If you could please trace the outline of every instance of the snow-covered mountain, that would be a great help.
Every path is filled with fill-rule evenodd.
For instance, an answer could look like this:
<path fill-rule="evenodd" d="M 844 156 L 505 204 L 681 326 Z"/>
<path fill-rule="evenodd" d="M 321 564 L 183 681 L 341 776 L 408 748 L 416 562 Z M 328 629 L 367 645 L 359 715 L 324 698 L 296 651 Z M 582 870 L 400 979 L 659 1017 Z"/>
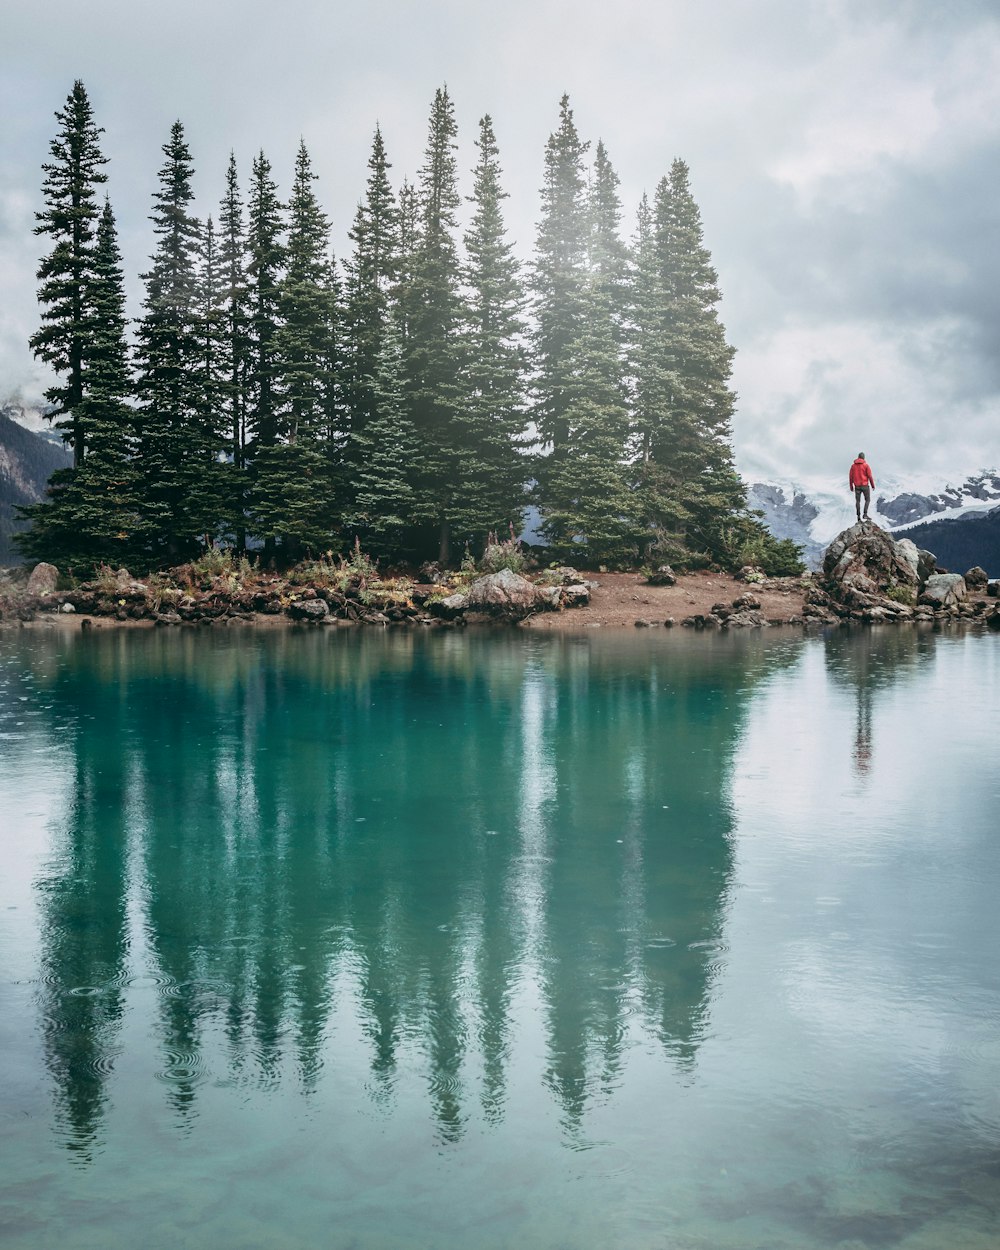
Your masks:
<path fill-rule="evenodd" d="M 905 480 L 876 477 L 878 484 L 873 492 L 871 518 L 881 527 L 896 532 L 914 530 L 914 540 L 945 558 L 934 545 L 934 536 L 940 532 L 956 552 L 972 551 L 982 558 L 971 558 L 965 567 L 978 563 L 995 577 L 990 561 L 996 566 L 998 557 L 994 520 L 983 525 L 994 511 L 1000 512 L 1000 473 L 993 468 L 968 477 L 959 485 L 909 478 Z M 764 522 L 776 537 L 791 539 L 802 546 L 809 566 L 817 567 L 829 542 L 855 519 L 853 492 L 848 489 L 845 475 L 843 483 L 830 480 L 754 482 L 748 486 L 749 505 L 762 511 Z M 958 568 L 960 560 L 953 557 L 951 567 Z"/>
<path fill-rule="evenodd" d="M 46 417 L 47 406 L 43 404 L 27 402 L 18 397 L 12 397 L 0 404 L 0 414 L 25 429 L 51 442 L 64 446 L 60 430 L 54 428 L 53 422 Z"/>

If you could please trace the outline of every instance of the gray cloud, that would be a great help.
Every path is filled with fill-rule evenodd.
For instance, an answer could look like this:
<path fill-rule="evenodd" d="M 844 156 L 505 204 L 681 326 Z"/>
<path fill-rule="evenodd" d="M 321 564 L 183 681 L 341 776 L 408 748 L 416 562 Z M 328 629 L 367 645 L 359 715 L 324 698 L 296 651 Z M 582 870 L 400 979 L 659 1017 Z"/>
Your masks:
<path fill-rule="evenodd" d="M 738 353 L 736 447 L 745 469 L 805 475 L 838 469 L 861 427 L 873 455 L 897 468 L 957 476 L 1000 459 L 998 335 L 997 160 L 1000 137 L 1000 23 L 989 0 L 934 5 L 864 0 L 718 0 L 717 4 L 520 0 L 499 7 L 460 0 L 374 0 L 352 7 L 297 0 L 280 7 L 235 0 L 179 0 L 166 12 L 110 0 L 83 6 L 52 0 L 40 11 L 14 5 L 0 52 L 0 107 L 6 123 L 0 164 L 0 392 L 41 387 L 41 375 L 24 346 L 36 320 L 33 278 L 40 246 L 29 232 L 54 119 L 75 76 L 86 82 L 105 134 L 112 194 L 129 271 L 141 272 L 152 243 L 146 216 L 169 125 L 183 119 L 198 168 L 199 212 L 216 209 L 230 148 L 244 172 L 262 147 L 286 187 L 299 136 L 310 146 L 341 251 L 363 180 L 372 130 L 380 122 L 397 177 L 415 174 L 420 162 L 429 103 L 436 85 L 449 83 L 461 128 L 461 167 L 471 168 L 476 121 L 487 110 L 494 116 L 505 164 L 510 228 L 523 257 L 531 254 L 545 141 L 562 91 L 569 90 L 582 134 L 605 142 L 622 180 L 628 230 L 638 199 L 680 154 L 689 162 L 724 294 L 722 315 Z M 133 313 L 142 293 L 132 284 Z"/>

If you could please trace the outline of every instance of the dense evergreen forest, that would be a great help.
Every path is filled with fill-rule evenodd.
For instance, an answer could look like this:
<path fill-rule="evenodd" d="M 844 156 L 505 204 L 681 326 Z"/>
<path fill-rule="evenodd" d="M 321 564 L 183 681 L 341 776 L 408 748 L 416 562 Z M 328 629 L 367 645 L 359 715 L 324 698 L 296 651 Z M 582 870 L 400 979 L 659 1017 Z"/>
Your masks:
<path fill-rule="evenodd" d="M 36 231 L 51 243 L 39 269 L 41 322 L 30 346 L 57 374 L 47 396 L 74 463 L 54 475 L 46 501 L 23 510 L 33 523 L 21 542 L 26 554 L 79 568 L 106 562 L 144 568 L 175 564 L 217 544 L 283 563 L 355 545 L 390 563 L 455 562 L 467 547 L 477 554 L 490 532 L 519 531 L 527 505 L 537 505 L 550 556 L 587 565 L 746 563 L 792 572 L 797 550 L 772 539 L 748 508 L 731 450 L 731 349 L 717 314 L 720 295 L 685 163 L 678 159 L 640 205 L 631 240 L 624 240 L 618 178 L 604 146 L 581 140 L 566 96 L 546 148 L 534 261 L 522 266 L 506 236 L 500 156 L 490 116 L 480 120 L 467 229 L 460 230 L 455 114 L 446 89 L 434 94 L 424 159 L 415 183 L 393 187 L 384 139 L 377 128 L 346 257 L 335 259 L 309 153 L 299 146 L 290 193 L 283 197 L 262 151 L 243 185 L 233 157 L 216 216 L 194 216 L 194 163 L 180 121 L 170 131 L 150 210 L 156 242 L 144 282 L 143 314 L 129 328 L 124 274 L 97 123 L 84 85 L 77 81 L 57 119 Z"/>

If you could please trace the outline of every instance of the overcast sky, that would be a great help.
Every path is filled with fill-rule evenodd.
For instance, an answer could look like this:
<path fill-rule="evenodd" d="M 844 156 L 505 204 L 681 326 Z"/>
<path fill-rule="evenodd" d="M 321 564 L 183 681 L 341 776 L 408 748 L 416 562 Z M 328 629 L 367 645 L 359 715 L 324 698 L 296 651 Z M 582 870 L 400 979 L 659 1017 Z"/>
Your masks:
<path fill-rule="evenodd" d="M 216 213 L 229 151 L 234 150 L 244 181 L 255 153 L 263 147 L 286 191 L 300 136 L 311 151 L 340 254 L 364 182 L 373 129 L 380 123 L 396 180 L 417 173 L 433 91 L 446 83 L 456 108 L 465 194 L 470 191 L 477 119 L 492 114 L 504 164 L 509 228 L 522 257 L 531 258 L 545 139 L 557 123 L 559 97 L 568 91 L 582 137 L 603 140 L 621 179 L 628 234 L 641 191 L 651 191 L 676 155 L 687 161 L 723 292 L 721 315 L 737 354 L 737 461 L 748 475 L 842 476 L 858 448 L 887 476 L 920 473 L 951 480 L 1000 463 L 1000 12 L 995 0 L 568 0 L 366 0 L 349 6 L 324 0 L 177 0 L 165 7 L 129 0 L 6 0 L 0 56 L 0 396 L 39 397 L 46 379 L 25 345 L 38 320 L 34 276 L 41 244 L 31 233 L 55 118 L 76 77 L 86 84 L 110 159 L 108 186 L 130 275 L 144 270 L 152 242 L 147 213 L 171 123 L 183 121 L 195 161 L 199 214 Z M 138 314 L 141 290 L 133 280 L 131 313 Z"/>

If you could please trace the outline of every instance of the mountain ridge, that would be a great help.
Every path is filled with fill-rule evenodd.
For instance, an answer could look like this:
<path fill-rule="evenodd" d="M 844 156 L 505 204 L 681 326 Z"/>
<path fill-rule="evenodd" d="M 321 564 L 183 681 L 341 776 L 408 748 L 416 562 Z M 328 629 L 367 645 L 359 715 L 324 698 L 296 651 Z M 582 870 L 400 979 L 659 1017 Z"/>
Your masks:
<path fill-rule="evenodd" d="M 17 512 L 18 506 L 36 502 L 43 498 L 48 480 L 56 469 L 68 466 L 72 461 L 71 453 L 58 436 L 50 438 L 41 430 L 31 429 L 30 418 L 43 419 L 40 410 L 26 407 L 15 401 L 10 401 L 0 406 L 0 566 L 21 563 L 23 559 L 14 543 L 15 534 L 26 527 Z"/>
<path fill-rule="evenodd" d="M 1000 576 L 1000 472 L 988 469 L 967 477 L 958 486 L 950 483 L 936 489 L 926 481 L 887 479 L 873 491 L 871 518 L 884 529 L 913 539 L 918 545 L 933 550 L 943 562 L 960 571 L 979 563 L 992 576 Z M 762 512 L 764 523 L 776 538 L 788 538 L 802 546 L 807 564 L 816 569 L 830 540 L 855 521 L 853 496 L 845 482 L 842 488 L 828 478 L 806 484 L 789 480 L 756 481 L 748 484 L 748 503 Z"/>

